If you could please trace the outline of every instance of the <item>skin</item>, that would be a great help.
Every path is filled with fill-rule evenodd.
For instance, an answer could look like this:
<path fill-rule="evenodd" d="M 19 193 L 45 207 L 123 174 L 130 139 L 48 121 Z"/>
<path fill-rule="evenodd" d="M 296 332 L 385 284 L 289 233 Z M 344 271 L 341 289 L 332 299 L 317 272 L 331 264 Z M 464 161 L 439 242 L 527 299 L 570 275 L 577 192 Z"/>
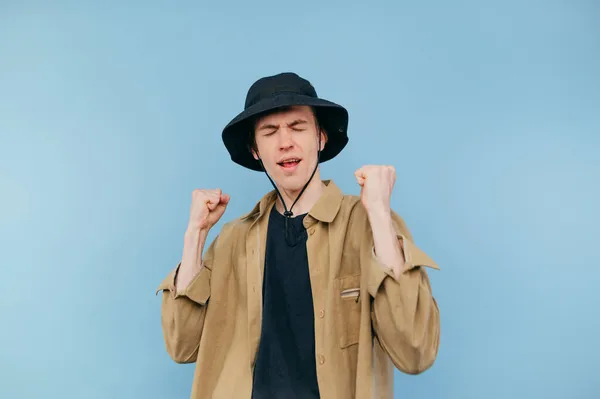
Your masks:
<path fill-rule="evenodd" d="M 317 133 L 317 126 L 313 112 L 309 107 L 299 106 L 265 116 L 255 122 L 255 139 L 256 145 L 252 152 L 255 159 L 261 159 L 266 171 L 275 183 L 289 209 L 310 177 L 317 162 L 317 149 L 319 145 L 319 133 L 321 137 L 321 151 L 327 143 L 327 134 L 321 130 Z M 373 233 L 375 252 L 381 263 L 389 268 L 397 278 L 401 278 L 405 262 L 401 241 L 397 237 L 394 229 L 391 215 L 390 200 L 396 179 L 395 167 L 383 165 L 367 165 L 356 170 L 354 174 L 361 191 L 361 201 L 367 212 Z M 193 191 L 189 222 L 184 237 L 184 246 L 182 260 L 176 280 L 176 292 L 182 292 L 202 268 L 202 254 L 209 231 L 220 219 L 224 213 L 230 198 L 219 189 L 198 189 Z M 318 167 L 313 178 L 292 210 L 295 215 L 307 213 L 318 200 L 324 189 Z M 283 159 L 291 157 L 302 159 L 293 171 L 282 169 L 277 163 Z M 276 206 L 278 211 L 283 213 L 284 207 L 278 198 Z"/>
<path fill-rule="evenodd" d="M 355 177 L 361 189 L 361 201 L 367 212 L 373 235 L 375 252 L 381 262 L 394 272 L 395 278 L 400 279 L 404 270 L 405 262 L 402 242 L 397 237 L 393 224 L 390 201 L 396 178 L 396 172 L 394 166 L 378 165 L 367 165 L 358 169 L 355 173 Z"/>

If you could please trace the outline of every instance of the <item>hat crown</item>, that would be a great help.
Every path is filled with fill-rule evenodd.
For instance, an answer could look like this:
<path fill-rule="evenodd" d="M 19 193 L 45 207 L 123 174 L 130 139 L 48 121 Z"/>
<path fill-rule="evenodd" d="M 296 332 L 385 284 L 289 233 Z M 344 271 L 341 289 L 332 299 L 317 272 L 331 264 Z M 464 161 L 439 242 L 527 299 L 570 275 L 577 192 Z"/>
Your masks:
<path fill-rule="evenodd" d="M 249 89 L 246 97 L 245 108 L 246 109 L 267 98 L 270 98 L 280 94 L 291 93 L 317 98 L 317 94 L 315 89 L 310 82 L 294 73 L 288 72 L 262 78 L 256 81 Z"/>

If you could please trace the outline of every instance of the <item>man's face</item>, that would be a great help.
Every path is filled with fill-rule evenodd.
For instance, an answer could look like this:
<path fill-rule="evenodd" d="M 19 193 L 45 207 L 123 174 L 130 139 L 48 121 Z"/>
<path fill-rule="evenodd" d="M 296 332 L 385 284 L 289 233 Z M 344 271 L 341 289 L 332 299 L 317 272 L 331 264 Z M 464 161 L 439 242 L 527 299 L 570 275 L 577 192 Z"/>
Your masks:
<path fill-rule="evenodd" d="M 307 106 L 298 106 L 265 116 L 258 120 L 255 126 L 255 139 L 258 152 L 252 151 L 256 160 L 260 157 L 267 172 L 278 186 L 286 190 L 293 191 L 301 190 L 308 180 L 314 169 L 317 161 L 317 154 L 319 142 L 315 118 L 311 108 Z M 321 151 L 324 147 L 326 139 L 325 134 L 321 133 Z"/>

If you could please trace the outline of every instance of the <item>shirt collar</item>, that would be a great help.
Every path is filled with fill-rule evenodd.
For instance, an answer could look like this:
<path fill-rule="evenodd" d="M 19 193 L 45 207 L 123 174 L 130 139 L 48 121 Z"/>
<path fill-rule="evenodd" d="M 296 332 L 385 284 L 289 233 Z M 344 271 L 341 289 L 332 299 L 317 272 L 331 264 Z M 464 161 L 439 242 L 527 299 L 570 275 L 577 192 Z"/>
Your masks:
<path fill-rule="evenodd" d="M 323 180 L 325 187 L 321 195 L 309 212 L 309 215 L 318 220 L 324 222 L 329 223 L 333 221 L 339 211 L 344 196 L 343 193 L 335 183 L 331 180 Z M 276 191 L 273 190 L 268 193 L 254 206 L 252 210 L 241 218 L 243 220 L 256 217 L 257 219 L 262 217 L 265 213 L 275 201 L 277 197 Z"/>

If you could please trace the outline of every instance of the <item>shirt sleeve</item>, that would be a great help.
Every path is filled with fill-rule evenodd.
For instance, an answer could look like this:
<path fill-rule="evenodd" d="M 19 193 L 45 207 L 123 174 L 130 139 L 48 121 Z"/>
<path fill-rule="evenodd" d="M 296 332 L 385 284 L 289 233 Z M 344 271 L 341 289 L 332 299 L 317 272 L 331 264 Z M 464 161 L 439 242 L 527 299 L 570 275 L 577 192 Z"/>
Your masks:
<path fill-rule="evenodd" d="M 381 262 L 375 254 L 371 229 L 367 229 L 369 237 L 363 241 L 361 248 L 361 262 L 367 274 L 367 288 L 372 298 L 371 315 L 374 330 L 383 348 L 387 352 L 395 366 L 401 371 L 410 374 L 418 374 L 429 368 L 434 362 L 438 352 L 440 329 L 440 317 L 437 303 L 433 295 L 429 279 L 425 267 L 439 270 L 438 265 L 423 251 L 415 245 L 405 223 L 397 214 L 393 213 L 393 220 L 397 238 L 405 259 L 405 266 L 401 275 L 397 279 L 392 270 Z"/>
<path fill-rule="evenodd" d="M 184 297 L 200 305 L 206 305 L 207 302 L 210 296 L 210 284 L 211 270 L 205 265 L 197 275 L 192 280 L 188 286 L 181 292 L 177 292 L 175 284 L 178 271 L 181 265 L 179 264 L 174 270 L 170 272 L 168 276 L 162 281 L 157 290 L 157 295 L 160 291 L 164 291 L 168 293 L 169 298 L 173 300 Z"/>
<path fill-rule="evenodd" d="M 182 292 L 176 292 L 175 283 L 180 264 L 161 282 L 155 294 L 162 292 L 161 319 L 164 340 L 168 354 L 176 363 L 194 363 L 197 355 L 203 328 L 211 291 L 211 279 L 216 239 L 211 244 L 203 257 L 203 267 Z"/>

